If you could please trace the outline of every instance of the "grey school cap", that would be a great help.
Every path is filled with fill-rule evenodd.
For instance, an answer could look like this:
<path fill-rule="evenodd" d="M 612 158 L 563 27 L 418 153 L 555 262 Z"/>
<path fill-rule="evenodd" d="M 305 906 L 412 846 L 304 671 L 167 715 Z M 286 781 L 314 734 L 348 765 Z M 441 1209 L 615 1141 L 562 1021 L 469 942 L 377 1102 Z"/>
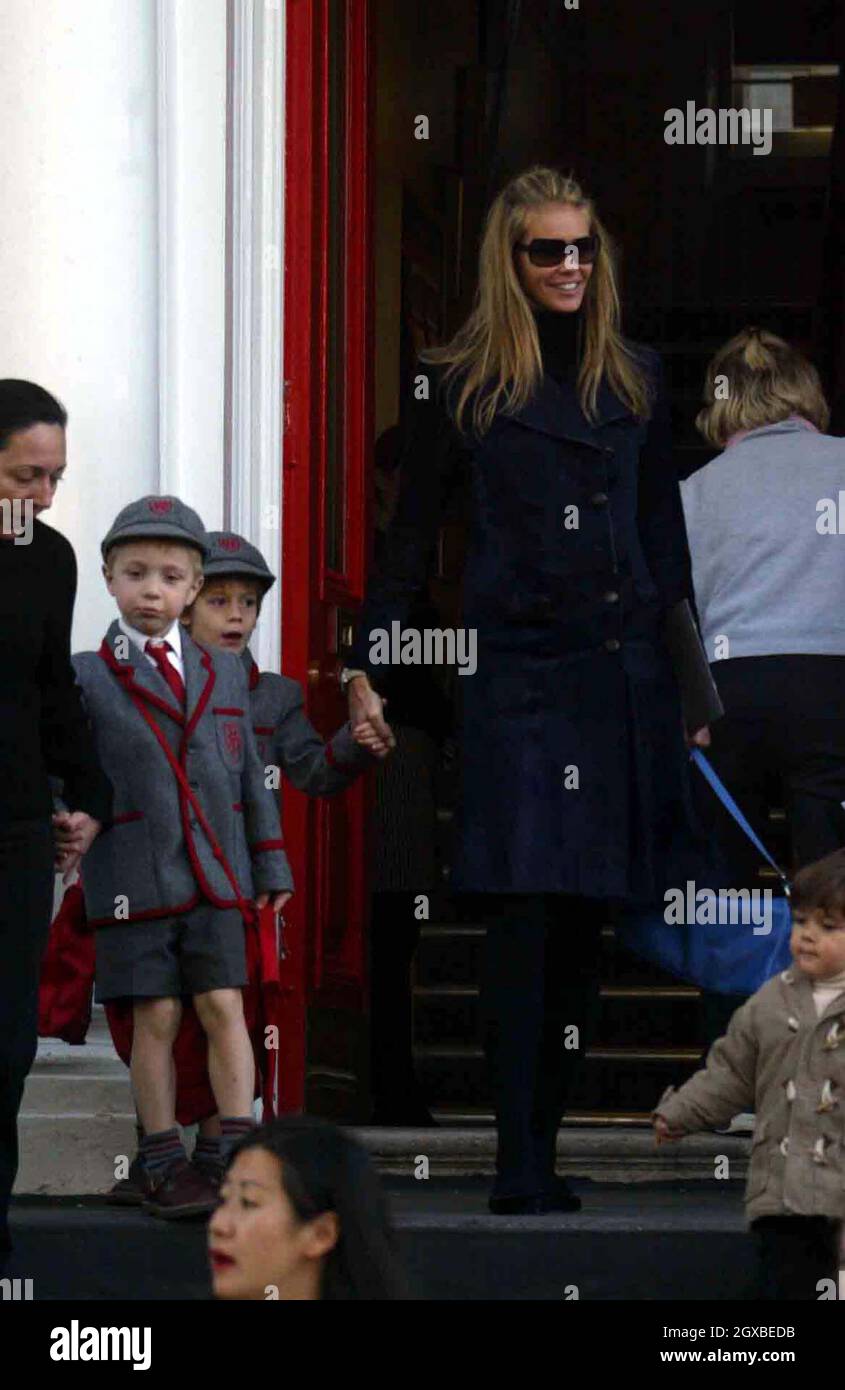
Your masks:
<path fill-rule="evenodd" d="M 131 503 L 121 510 L 101 544 L 101 551 L 104 558 L 109 548 L 117 542 L 132 540 L 172 540 L 192 545 L 200 550 L 205 559 L 210 549 L 209 537 L 198 514 L 177 497 L 150 495 Z"/>
<path fill-rule="evenodd" d="M 235 533 L 226 531 L 209 531 L 208 536 L 210 549 L 203 566 L 204 575 L 207 579 L 235 575 L 258 580 L 263 586 L 265 594 L 276 580 L 260 551 L 243 537 Z"/>

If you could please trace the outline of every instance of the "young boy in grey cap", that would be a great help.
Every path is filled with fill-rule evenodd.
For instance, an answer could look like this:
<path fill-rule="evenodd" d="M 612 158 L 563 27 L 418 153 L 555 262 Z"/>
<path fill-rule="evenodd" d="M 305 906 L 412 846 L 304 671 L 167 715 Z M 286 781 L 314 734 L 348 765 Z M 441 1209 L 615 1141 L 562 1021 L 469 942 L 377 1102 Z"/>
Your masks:
<path fill-rule="evenodd" d="M 330 796 L 345 790 L 361 774 L 386 755 L 387 750 L 366 724 L 354 732 L 348 723 L 326 742 L 312 725 L 305 712 L 303 695 L 299 682 L 274 672 L 260 672 L 248 648 L 265 596 L 276 580 L 260 551 L 239 534 L 209 531 L 210 551 L 204 563 L 204 586 L 196 599 L 185 611 L 182 620 L 199 644 L 231 650 L 240 657 L 248 680 L 253 731 L 262 763 L 278 767 L 296 788 L 312 796 Z M 200 1120 L 195 1161 L 213 1161 L 213 1147 L 220 1123 L 218 1115 Z"/>
<path fill-rule="evenodd" d="M 203 565 L 204 584 L 196 599 L 183 610 L 181 622 L 201 647 L 229 650 L 240 659 L 248 685 L 252 726 L 262 766 L 277 766 L 299 790 L 313 796 L 328 796 L 343 791 L 364 771 L 374 766 L 387 751 L 366 724 L 355 733 L 347 723 L 326 742 L 307 719 L 301 687 L 295 680 L 272 672 L 259 672 L 248 645 L 260 614 L 263 598 L 276 580 L 259 549 L 233 532 L 207 532 L 209 550 Z M 218 1113 L 209 1115 L 196 1088 L 187 1092 L 196 1108 L 187 1112 L 188 1100 L 178 1106 L 183 1123 L 200 1125 L 192 1162 L 212 1179 L 219 1177 L 219 1139 L 222 1121 Z M 143 1201 L 144 1175 L 136 1155 L 127 1178 L 117 1183 L 110 1196 L 112 1201 L 128 1205 Z M 190 1058 L 192 1076 L 203 1067 L 203 1058 L 194 1056 L 198 1042 L 193 1031 L 189 1038 L 180 1038 L 181 1056 Z M 177 1056 L 177 1093 L 182 1097 L 182 1077 Z M 128 1043 L 122 1035 L 115 1043 L 123 1056 Z"/>
<path fill-rule="evenodd" d="M 215 1181 L 187 1159 L 175 1121 L 175 1083 L 172 1052 L 182 1013 L 181 997 L 190 994 L 208 1040 L 209 1076 L 221 1118 L 215 1157 L 221 1163 L 234 1142 L 253 1125 L 254 1058 L 243 1015 L 242 989 L 247 980 L 244 923 L 270 899 L 277 912 L 291 895 L 292 876 L 281 842 L 276 798 L 267 787 L 253 732 L 246 673 L 236 653 L 199 647 L 178 621 L 203 587 L 202 563 L 211 546 L 199 516 L 176 498 L 151 496 L 124 507 L 102 543 L 104 577 L 120 611 L 98 650 L 73 657 L 100 757 L 115 790 L 114 820 L 83 860 L 83 888 L 89 923 L 96 928 L 96 999 L 133 999 L 132 1084 L 143 1133 L 140 1147 L 148 1210 L 163 1217 L 180 1217 L 211 1209 L 217 1199 Z"/>

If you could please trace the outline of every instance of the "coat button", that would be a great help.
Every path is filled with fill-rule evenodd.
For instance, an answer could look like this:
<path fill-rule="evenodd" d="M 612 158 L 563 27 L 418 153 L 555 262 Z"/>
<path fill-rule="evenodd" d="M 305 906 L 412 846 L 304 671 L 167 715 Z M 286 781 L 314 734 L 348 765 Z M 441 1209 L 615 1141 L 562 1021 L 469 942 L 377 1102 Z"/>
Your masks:
<path fill-rule="evenodd" d="M 784 1157 L 788 1157 L 789 1147 L 789 1137 L 785 1136 L 781 1141 L 778 1147 L 781 1153 Z"/>
<path fill-rule="evenodd" d="M 597 492 L 590 497 L 590 503 L 596 507 L 604 507 L 608 501 L 608 495 L 603 492 Z"/>
<path fill-rule="evenodd" d="M 604 601 L 608 604 L 614 604 L 619 601 L 619 593 L 616 591 L 608 591 L 604 596 Z"/>
<path fill-rule="evenodd" d="M 606 650 L 610 652 L 616 652 L 620 650 L 621 643 L 620 643 L 619 639 L 611 637 L 605 641 L 604 645 Z"/>
<path fill-rule="evenodd" d="M 615 455 L 615 451 L 612 447 L 608 446 L 603 448 L 603 452 L 606 457 L 611 457 Z"/>

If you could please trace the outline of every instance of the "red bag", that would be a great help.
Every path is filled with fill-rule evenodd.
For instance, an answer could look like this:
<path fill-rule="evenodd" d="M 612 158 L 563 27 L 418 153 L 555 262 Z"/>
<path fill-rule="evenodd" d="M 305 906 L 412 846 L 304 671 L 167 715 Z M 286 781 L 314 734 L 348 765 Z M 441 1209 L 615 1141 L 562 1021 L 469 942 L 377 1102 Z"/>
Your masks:
<path fill-rule="evenodd" d="M 72 1044 L 84 1043 L 90 1022 L 95 968 L 94 934 L 88 926 L 81 883 L 75 883 L 66 890 L 59 910 L 50 928 L 46 950 L 42 960 L 40 980 L 38 1035 L 44 1037 L 55 1037 Z"/>

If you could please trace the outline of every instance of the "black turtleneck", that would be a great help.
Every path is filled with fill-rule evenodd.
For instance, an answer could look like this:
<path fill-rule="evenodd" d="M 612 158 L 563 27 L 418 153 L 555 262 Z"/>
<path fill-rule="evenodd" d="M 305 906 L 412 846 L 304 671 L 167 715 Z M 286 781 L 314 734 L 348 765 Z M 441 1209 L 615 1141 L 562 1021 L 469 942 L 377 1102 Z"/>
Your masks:
<path fill-rule="evenodd" d="M 574 312 L 539 309 L 536 315 L 537 325 L 544 371 L 560 382 L 573 380 L 578 367 L 583 329 L 583 316 L 580 311 Z"/>

